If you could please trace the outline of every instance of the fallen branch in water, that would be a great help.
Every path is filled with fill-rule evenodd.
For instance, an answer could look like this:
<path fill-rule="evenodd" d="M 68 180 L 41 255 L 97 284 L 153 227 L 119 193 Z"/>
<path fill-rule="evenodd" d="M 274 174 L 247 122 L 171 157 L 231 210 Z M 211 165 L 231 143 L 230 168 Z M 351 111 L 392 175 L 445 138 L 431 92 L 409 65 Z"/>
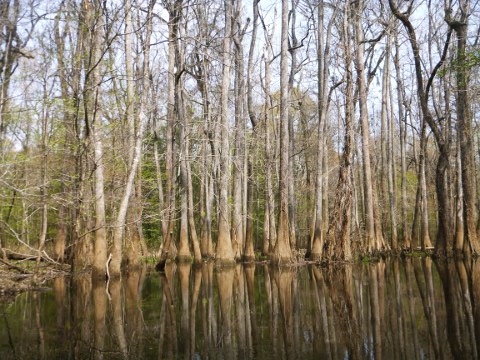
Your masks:
<path fill-rule="evenodd" d="M 110 278 L 109 269 L 109 264 L 112 258 L 112 254 L 110 253 L 107 259 L 106 264 L 106 268 L 107 280 L 111 279 Z"/>
<path fill-rule="evenodd" d="M 109 300 L 110 302 L 111 300 L 111 296 L 109 290 L 109 283 L 110 279 L 109 268 L 109 264 L 112 258 L 112 254 L 110 253 L 107 259 L 106 264 L 107 281 L 106 288 L 106 293 Z"/>

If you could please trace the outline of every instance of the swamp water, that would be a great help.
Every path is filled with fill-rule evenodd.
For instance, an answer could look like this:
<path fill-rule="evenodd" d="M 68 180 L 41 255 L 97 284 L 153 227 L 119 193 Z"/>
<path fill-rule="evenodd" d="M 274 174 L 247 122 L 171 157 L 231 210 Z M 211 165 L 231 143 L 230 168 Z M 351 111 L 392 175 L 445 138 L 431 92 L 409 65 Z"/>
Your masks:
<path fill-rule="evenodd" d="M 50 290 L 20 294 L 13 303 L 0 304 L 0 359 L 162 359 L 166 358 L 197 359 L 283 359 L 363 359 L 475 359 L 480 351 L 480 262 L 464 261 L 437 263 L 428 258 L 408 258 L 370 264 L 357 264 L 335 268 L 308 266 L 278 269 L 263 264 L 243 265 L 222 269 L 206 262 L 199 270 L 188 264 L 166 266 L 166 275 L 144 270 L 126 274 L 121 281 L 110 281 L 107 292 L 105 282 L 92 282 L 89 276 L 65 277 L 53 280 Z"/>

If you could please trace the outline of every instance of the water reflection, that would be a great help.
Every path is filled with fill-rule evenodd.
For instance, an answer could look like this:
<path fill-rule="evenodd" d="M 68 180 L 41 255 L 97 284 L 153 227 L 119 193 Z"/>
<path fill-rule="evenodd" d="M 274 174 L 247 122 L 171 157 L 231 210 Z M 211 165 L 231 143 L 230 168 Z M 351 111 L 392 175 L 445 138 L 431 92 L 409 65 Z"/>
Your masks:
<path fill-rule="evenodd" d="M 165 275 L 141 270 L 127 274 L 120 280 L 94 281 L 87 275 L 54 279 L 51 291 L 23 294 L 13 303 L 0 305 L 0 358 L 77 359 L 161 359 L 169 358 L 238 359 L 317 359 L 422 359 L 427 358 L 450 359 L 456 358 L 475 359 L 479 356 L 480 332 L 480 261 L 433 262 L 430 258 L 406 258 L 371 264 L 360 264 L 332 267 L 273 268 L 265 264 L 216 268 L 210 262 L 197 269 L 189 264 L 168 264 Z"/>

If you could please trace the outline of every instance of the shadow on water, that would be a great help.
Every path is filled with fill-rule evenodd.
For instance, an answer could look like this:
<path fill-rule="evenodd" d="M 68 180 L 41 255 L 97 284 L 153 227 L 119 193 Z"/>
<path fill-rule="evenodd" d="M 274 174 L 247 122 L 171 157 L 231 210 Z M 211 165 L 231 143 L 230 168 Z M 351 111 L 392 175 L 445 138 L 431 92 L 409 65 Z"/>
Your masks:
<path fill-rule="evenodd" d="M 428 258 L 408 258 L 404 260 L 394 259 L 373 264 L 359 264 L 331 267 L 306 266 L 295 268 L 281 268 L 264 265 L 238 265 L 226 268 L 217 268 L 211 263 L 204 263 L 200 269 L 187 264 L 168 264 L 163 274 L 145 270 L 125 274 L 122 280 L 102 281 L 93 281 L 89 275 L 57 278 L 51 283 L 51 291 L 26 293 L 18 296 L 15 302 L 0 305 L 0 359 L 162 359 L 166 358 L 251 359 L 425 359 L 475 359 L 479 357 L 480 341 L 480 262 L 471 260 L 435 262 Z"/>

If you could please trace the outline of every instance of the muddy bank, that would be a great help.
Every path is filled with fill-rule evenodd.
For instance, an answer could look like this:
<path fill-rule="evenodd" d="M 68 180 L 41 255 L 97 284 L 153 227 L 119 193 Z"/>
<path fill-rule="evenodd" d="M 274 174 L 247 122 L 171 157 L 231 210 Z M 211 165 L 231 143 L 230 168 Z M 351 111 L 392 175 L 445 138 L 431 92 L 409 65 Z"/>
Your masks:
<path fill-rule="evenodd" d="M 12 301 L 18 293 L 30 290 L 39 290 L 46 289 L 49 281 L 60 275 L 65 275 L 70 273 L 70 265 L 59 265 L 43 262 L 39 264 L 31 260 L 8 260 L 0 259 L 0 302 Z"/>

